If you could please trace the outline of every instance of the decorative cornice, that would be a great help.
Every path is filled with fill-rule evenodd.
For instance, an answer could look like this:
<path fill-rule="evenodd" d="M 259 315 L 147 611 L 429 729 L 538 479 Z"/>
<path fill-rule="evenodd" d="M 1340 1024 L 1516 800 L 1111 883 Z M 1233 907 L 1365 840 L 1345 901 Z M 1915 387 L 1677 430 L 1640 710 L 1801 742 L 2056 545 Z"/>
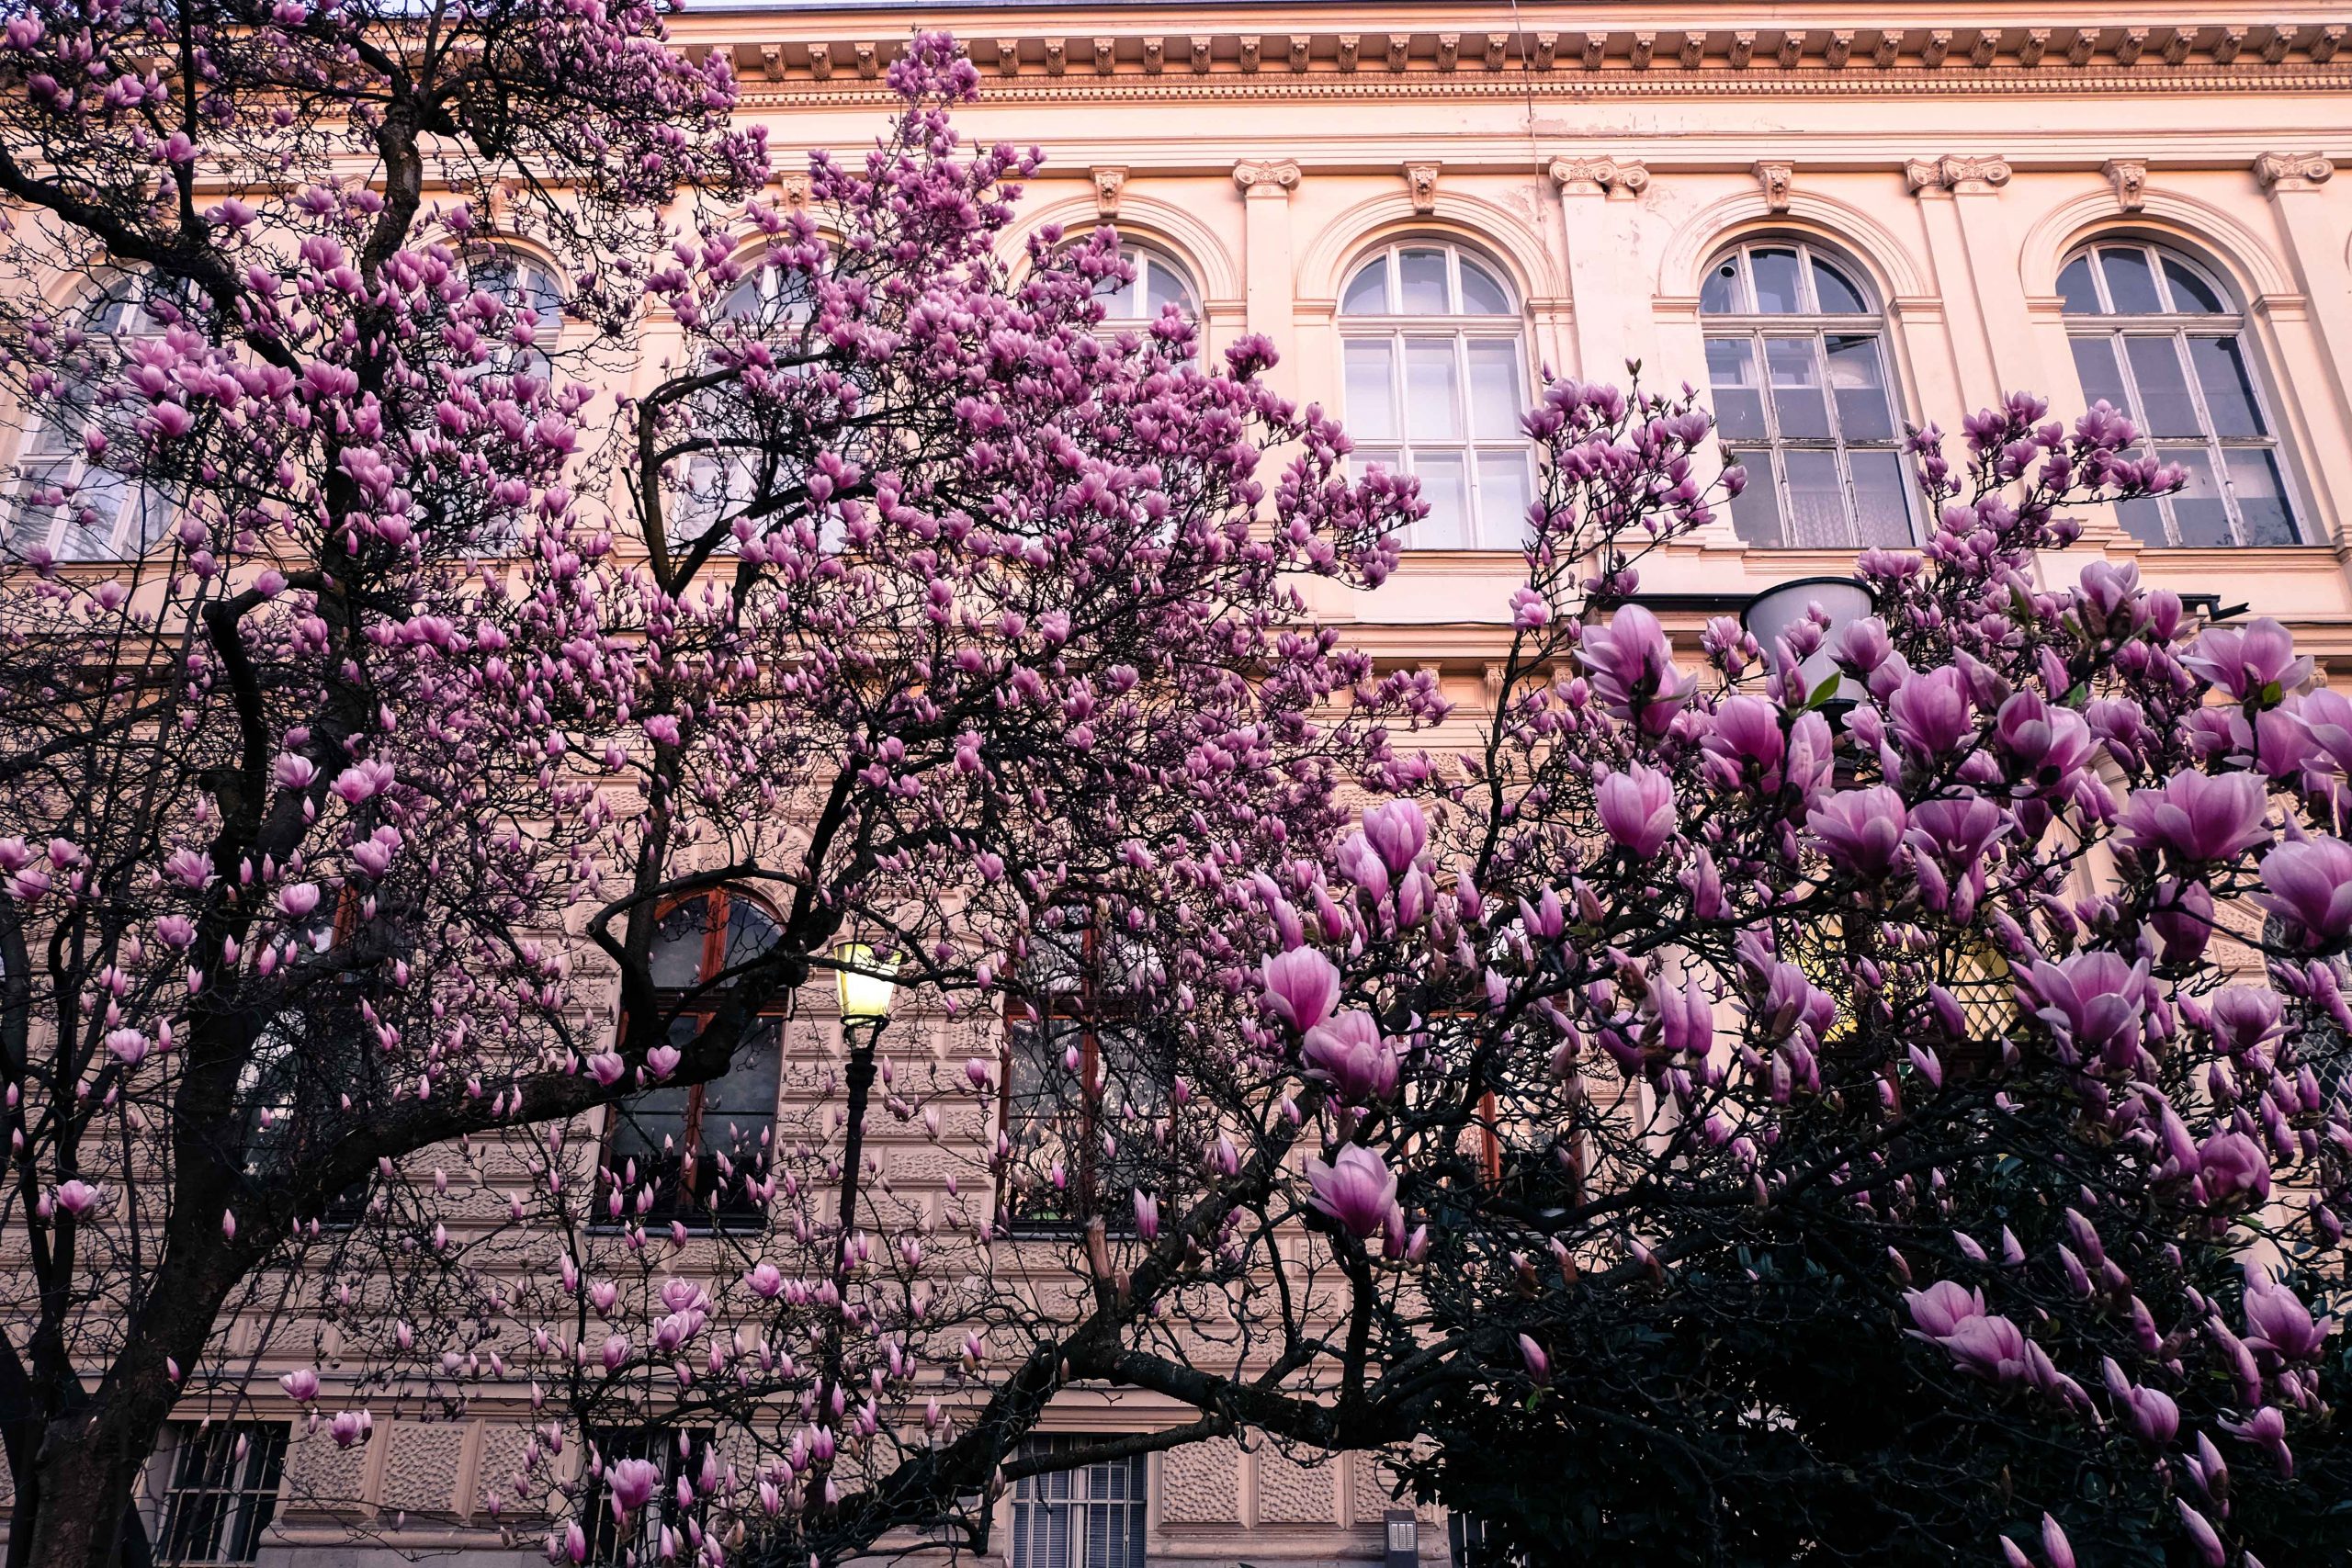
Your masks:
<path fill-rule="evenodd" d="M 1256 196 L 1261 191 L 1285 195 L 1295 188 L 1301 181 L 1301 169 L 1295 161 L 1285 159 L 1270 160 L 1246 160 L 1237 164 L 1233 171 L 1234 179 L 1247 196 Z"/>
<path fill-rule="evenodd" d="M 2109 160 L 2103 165 L 2102 172 L 2112 185 L 2119 206 L 2125 212 L 2142 211 L 2145 204 L 2146 164 L 2140 160 Z"/>
<path fill-rule="evenodd" d="M 1639 162 L 1605 157 L 1563 157 L 1550 164 L 1550 175 L 1565 195 L 1606 194 L 1613 198 L 1636 197 L 1651 183 L 1648 170 Z"/>
<path fill-rule="evenodd" d="M 2168 86 L 2188 71 L 2273 76 L 2290 62 L 2326 66 L 2338 58 L 2352 24 L 2292 22 L 2051 27 L 1766 28 L 1554 32 L 1347 33 L 1096 35 L 1079 41 L 1036 35 L 975 39 L 978 62 L 1006 77 L 1069 74 L 1074 54 L 1100 77 L 1159 76 L 1172 58 L 1188 60 L 1194 75 L 1265 75 L 1277 60 L 1293 74 L 1349 74 L 1376 61 L 1392 75 L 1549 77 L 1639 75 L 1646 81 L 1733 73 L 1877 76 L 1898 72 L 1955 78 L 1958 85 L 1992 73 L 2130 74 Z M 857 82 L 878 84 L 882 67 L 907 47 L 902 39 L 776 40 L 772 28 L 721 42 L 713 35 L 774 19 L 713 11 L 676 29 L 678 43 L 694 53 L 726 49 L 743 82 L 842 81 L 835 67 L 854 59 Z"/>
<path fill-rule="evenodd" d="M 1903 168 L 1907 186 L 1915 194 L 1929 191 L 1986 193 L 2008 183 L 2013 171 L 2004 158 L 1947 155 L 1935 160 L 1915 159 L 1906 161 Z"/>
<path fill-rule="evenodd" d="M 2315 152 L 2290 154 L 2269 152 L 2257 157 L 2251 167 L 2258 185 L 2267 191 L 2306 189 L 2314 187 L 2331 178 L 2335 171 L 2332 160 L 2324 153 Z"/>
<path fill-rule="evenodd" d="M 1786 213 L 1790 208 L 1794 166 L 1790 162 L 1767 160 L 1754 164 L 1753 171 L 1758 181 L 1768 209 L 1774 213 Z"/>
<path fill-rule="evenodd" d="M 1414 209 L 1418 213 L 1425 215 L 1434 212 L 1438 181 L 1442 166 L 1437 161 L 1409 162 L 1403 165 L 1402 171 Z"/>

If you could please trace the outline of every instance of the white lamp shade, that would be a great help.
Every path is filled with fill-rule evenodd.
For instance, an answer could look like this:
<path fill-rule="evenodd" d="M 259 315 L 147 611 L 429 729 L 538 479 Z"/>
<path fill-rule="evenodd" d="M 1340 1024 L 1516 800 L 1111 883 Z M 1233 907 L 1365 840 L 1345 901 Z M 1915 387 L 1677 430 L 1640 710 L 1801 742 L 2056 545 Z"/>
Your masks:
<path fill-rule="evenodd" d="M 1798 666 L 1809 690 L 1817 689 L 1836 670 L 1830 650 L 1840 629 L 1874 613 L 1875 605 L 1869 590 L 1860 582 L 1848 578 L 1808 577 L 1776 585 L 1756 595 L 1742 613 L 1742 625 L 1766 650 L 1805 617 L 1809 607 L 1817 604 L 1829 618 L 1829 627 L 1820 648 Z M 1839 701 L 1850 700 L 1852 694 L 1841 692 Z"/>
<path fill-rule="evenodd" d="M 896 960 L 879 961 L 872 946 L 862 943 L 847 943 L 835 950 L 841 1013 L 844 1019 L 882 1019 L 889 1014 L 894 999 Z"/>

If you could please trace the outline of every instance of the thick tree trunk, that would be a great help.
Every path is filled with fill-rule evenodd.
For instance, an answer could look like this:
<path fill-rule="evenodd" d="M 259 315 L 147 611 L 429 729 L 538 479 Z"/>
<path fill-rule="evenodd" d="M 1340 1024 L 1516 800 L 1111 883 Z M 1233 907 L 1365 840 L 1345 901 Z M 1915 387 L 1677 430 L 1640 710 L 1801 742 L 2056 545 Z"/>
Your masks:
<path fill-rule="evenodd" d="M 146 1568 L 152 1558 L 143 1526 L 136 1512 L 137 1483 L 151 1446 L 114 1428 L 123 1424 L 107 1421 L 99 1411 L 87 1407 L 52 1425 L 45 1436 L 29 1484 L 23 1484 L 12 1522 L 8 1562 L 49 1568 Z"/>

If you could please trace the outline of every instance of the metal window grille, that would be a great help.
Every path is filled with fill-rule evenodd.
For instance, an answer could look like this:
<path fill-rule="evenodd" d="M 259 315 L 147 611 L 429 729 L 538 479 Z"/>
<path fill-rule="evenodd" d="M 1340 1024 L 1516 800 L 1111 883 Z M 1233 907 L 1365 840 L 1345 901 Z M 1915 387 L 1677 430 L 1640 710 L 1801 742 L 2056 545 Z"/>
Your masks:
<path fill-rule="evenodd" d="M 678 1507 L 676 1489 L 680 1477 L 697 1474 L 712 1438 L 709 1430 L 698 1428 L 618 1427 L 595 1429 L 589 1437 L 602 1467 L 591 1483 L 582 1515 L 590 1563 L 617 1568 L 648 1568 L 661 1561 L 662 1529 L 667 1527 L 675 1540 L 684 1540 L 684 1513 Z M 623 1529 L 611 1507 L 604 1477 L 612 1466 L 628 1459 L 654 1463 L 662 1477 L 651 1499 Z"/>
<path fill-rule="evenodd" d="M 282 1423 L 173 1424 L 170 1476 L 155 1557 L 160 1565 L 254 1563 L 264 1534 L 276 1515 L 288 1430 Z"/>
<path fill-rule="evenodd" d="M 1137 1455 L 1023 1477 L 1014 1485 L 1011 1568 L 1145 1568 L 1148 1500 L 1146 1457 Z M 1037 1438 L 1023 1446 L 1024 1454 L 1059 1452 L 1097 1439 L 1091 1437 Z"/>

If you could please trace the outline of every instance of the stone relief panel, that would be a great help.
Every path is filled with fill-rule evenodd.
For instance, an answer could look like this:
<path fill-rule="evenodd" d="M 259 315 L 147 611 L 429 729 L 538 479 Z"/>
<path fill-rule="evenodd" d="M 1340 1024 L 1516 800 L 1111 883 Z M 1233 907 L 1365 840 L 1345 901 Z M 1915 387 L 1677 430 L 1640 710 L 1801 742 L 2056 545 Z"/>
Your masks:
<path fill-rule="evenodd" d="M 454 1511 L 467 1431 L 459 1426 L 396 1423 L 390 1428 L 381 1502 L 385 1509 L 441 1515 Z"/>
<path fill-rule="evenodd" d="M 322 1428 L 317 1433 L 306 1435 L 298 1425 L 290 1440 L 286 1461 L 286 1506 L 288 1511 L 345 1513 L 364 1506 L 368 1469 L 379 1435 L 347 1449 L 338 1448 Z"/>
<path fill-rule="evenodd" d="M 1162 1460 L 1160 1488 L 1162 1521 L 1171 1524 L 1241 1524 L 1242 1454 L 1233 1440 L 1221 1438 L 1172 1450 Z"/>
<path fill-rule="evenodd" d="M 1255 1455 L 1259 1524 L 1333 1524 L 1339 1522 L 1339 1469 L 1336 1463 L 1305 1464 L 1270 1445 Z"/>

